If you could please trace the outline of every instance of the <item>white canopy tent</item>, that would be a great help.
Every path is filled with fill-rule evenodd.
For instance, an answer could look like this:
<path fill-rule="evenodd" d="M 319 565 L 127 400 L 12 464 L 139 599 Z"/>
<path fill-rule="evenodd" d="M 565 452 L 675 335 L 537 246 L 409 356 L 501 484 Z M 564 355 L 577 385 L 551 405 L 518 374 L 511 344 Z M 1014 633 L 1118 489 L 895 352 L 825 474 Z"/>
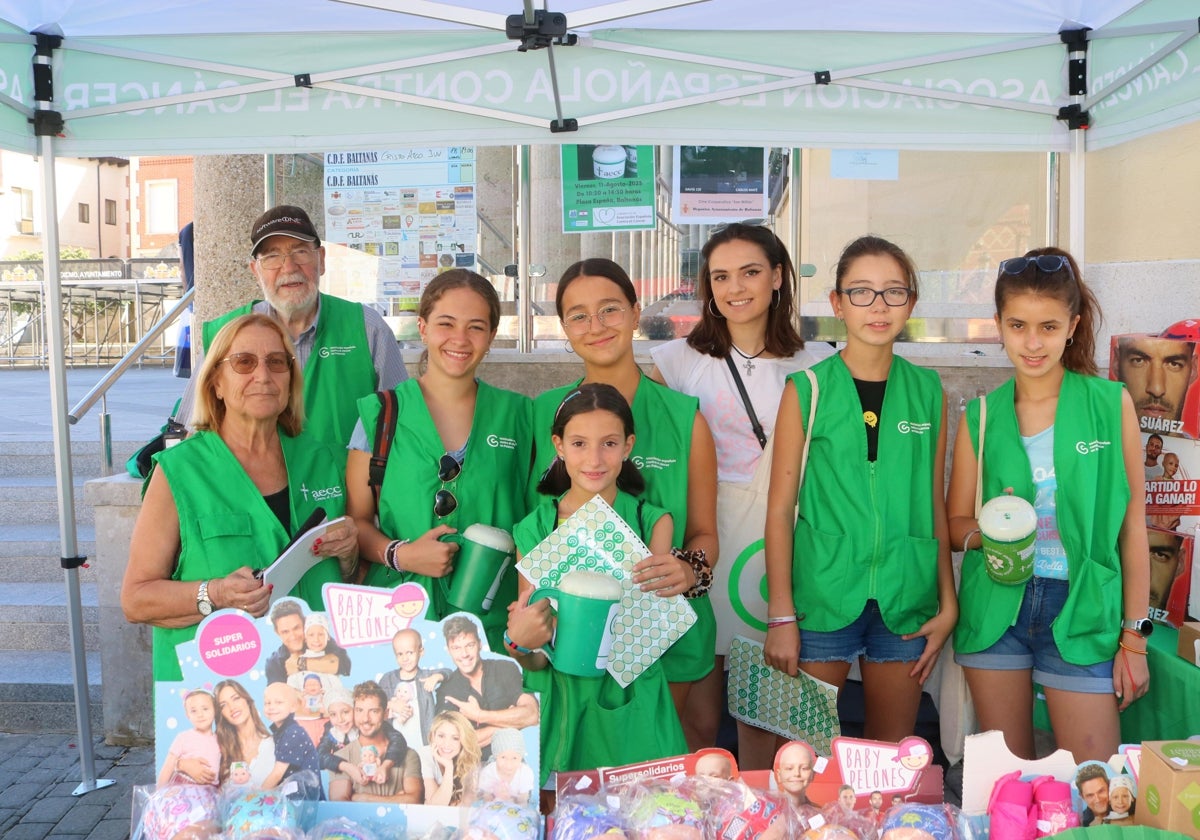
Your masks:
<path fill-rule="evenodd" d="M 65 124 L 55 151 L 64 155 L 246 152 L 378 147 L 402 136 L 408 143 L 634 142 L 669 143 L 702 137 L 717 144 L 991 150 L 1071 150 L 1070 130 L 1057 117 L 1061 108 L 1079 104 L 1092 116 L 1089 146 L 1098 148 L 1191 119 L 1197 114 L 1197 3 L 1186 0 L 1058 0 L 823 3 L 816 0 L 748 4 L 730 0 L 628 0 L 599 6 L 576 0 L 555 5 L 560 31 L 580 35 L 575 45 L 520 52 L 505 33 L 506 16 L 523 11 L 519 0 L 454 4 L 429 0 L 267 0 L 250 4 L 219 0 L 134 0 L 124 3 L 0 0 L 0 128 L 0 144 L 33 153 L 36 145 L 27 121 L 35 104 L 29 57 L 32 32 L 42 33 L 53 82 L 53 107 Z M 1076 70 L 1087 96 L 1072 96 L 1062 29 L 1088 29 L 1087 66 Z M 551 134 L 569 119 L 579 130 Z"/>
<path fill-rule="evenodd" d="M 704 142 L 723 145 L 1070 152 L 1072 198 L 1071 249 L 1083 257 L 1083 154 L 1200 117 L 1200 3 L 1196 0 L 871 0 L 841 4 L 818 0 L 621 0 L 604 4 L 565 0 L 537 13 L 517 0 L 121 0 L 0 0 L 0 146 L 41 156 L 44 175 L 46 264 L 51 312 L 59 311 L 54 155 L 83 156 L 281 152 L 428 144 L 647 143 Z M 61 350 L 51 363 L 63 558 L 77 553 Z M 76 569 L 67 560 L 84 793 L 94 788 Z M 52 351 L 62 346 L 61 319 L 48 319 Z"/>

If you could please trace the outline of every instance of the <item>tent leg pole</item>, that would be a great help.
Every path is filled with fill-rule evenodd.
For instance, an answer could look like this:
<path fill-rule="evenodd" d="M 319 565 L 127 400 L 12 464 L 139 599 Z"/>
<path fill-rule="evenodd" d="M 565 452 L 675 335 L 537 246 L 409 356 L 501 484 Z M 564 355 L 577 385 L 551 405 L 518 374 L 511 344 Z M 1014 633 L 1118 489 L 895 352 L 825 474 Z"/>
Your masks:
<path fill-rule="evenodd" d="M 67 421 L 67 389 L 65 379 L 61 282 L 59 270 L 59 244 L 57 228 L 57 200 L 53 140 L 52 136 L 41 136 L 38 140 L 44 199 L 44 244 L 43 267 L 48 298 L 45 312 L 48 331 L 51 381 L 51 403 L 56 480 L 58 495 L 61 556 L 66 578 L 69 628 L 73 657 L 72 668 L 82 783 L 73 792 L 78 795 L 115 784 L 112 779 L 96 779 L 90 716 L 90 706 L 78 568 L 77 547 L 77 529 L 74 511 L 74 493 L 69 431 Z"/>
<path fill-rule="evenodd" d="M 1070 245 L 1069 250 L 1081 268 L 1086 264 L 1085 237 L 1086 216 L 1085 199 L 1086 194 L 1085 183 L 1086 164 L 1085 159 L 1086 143 L 1085 130 L 1075 130 L 1072 137 L 1073 145 L 1070 154 L 1070 208 L 1069 212 L 1070 224 L 1069 239 Z"/>

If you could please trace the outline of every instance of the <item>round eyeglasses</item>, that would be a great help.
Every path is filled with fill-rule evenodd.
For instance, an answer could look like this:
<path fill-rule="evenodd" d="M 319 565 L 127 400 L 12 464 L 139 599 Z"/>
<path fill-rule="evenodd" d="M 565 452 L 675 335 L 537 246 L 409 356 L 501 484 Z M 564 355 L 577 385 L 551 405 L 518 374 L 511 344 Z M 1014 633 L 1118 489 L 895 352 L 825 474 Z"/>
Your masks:
<path fill-rule="evenodd" d="M 628 309 L 614 304 L 603 307 L 594 314 L 579 312 L 568 316 L 562 321 L 565 331 L 571 335 L 583 335 L 589 330 L 593 317 L 602 327 L 615 328 L 624 325 Z"/>

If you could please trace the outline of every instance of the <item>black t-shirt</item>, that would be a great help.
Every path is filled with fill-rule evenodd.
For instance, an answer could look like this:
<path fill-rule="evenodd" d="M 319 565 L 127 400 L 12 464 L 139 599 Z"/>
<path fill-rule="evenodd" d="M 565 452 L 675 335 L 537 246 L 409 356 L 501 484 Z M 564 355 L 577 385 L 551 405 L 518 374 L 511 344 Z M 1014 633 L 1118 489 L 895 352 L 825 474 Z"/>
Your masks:
<path fill-rule="evenodd" d="M 287 533 L 291 534 L 290 513 L 290 499 L 288 489 L 289 488 L 285 487 L 276 493 L 268 494 L 264 494 L 263 498 L 271 510 L 278 518 Z"/>
<path fill-rule="evenodd" d="M 887 381 L 869 381 L 853 379 L 863 412 L 863 418 L 866 432 L 868 448 L 868 460 L 873 462 L 877 460 L 879 434 L 879 424 Z"/>

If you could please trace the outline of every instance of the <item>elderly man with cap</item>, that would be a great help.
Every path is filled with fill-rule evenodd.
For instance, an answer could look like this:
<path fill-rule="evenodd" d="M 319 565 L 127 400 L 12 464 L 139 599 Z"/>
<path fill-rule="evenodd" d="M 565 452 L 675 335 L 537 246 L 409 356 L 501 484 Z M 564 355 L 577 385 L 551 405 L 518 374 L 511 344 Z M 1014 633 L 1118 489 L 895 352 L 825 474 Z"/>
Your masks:
<path fill-rule="evenodd" d="M 251 226 L 250 267 L 266 299 L 252 302 L 204 324 L 196 351 L 201 352 L 224 323 L 250 311 L 266 314 L 282 322 L 296 345 L 297 361 L 304 374 L 305 431 L 335 447 L 344 447 L 349 441 L 357 419 L 356 399 L 372 392 L 392 388 L 408 377 L 394 335 L 380 314 L 371 307 L 319 292 L 318 282 L 325 269 L 325 249 L 308 214 L 297 206 L 279 205 L 260 215 Z M 180 417 L 190 417 L 192 392 L 190 384 L 180 409 Z"/>

